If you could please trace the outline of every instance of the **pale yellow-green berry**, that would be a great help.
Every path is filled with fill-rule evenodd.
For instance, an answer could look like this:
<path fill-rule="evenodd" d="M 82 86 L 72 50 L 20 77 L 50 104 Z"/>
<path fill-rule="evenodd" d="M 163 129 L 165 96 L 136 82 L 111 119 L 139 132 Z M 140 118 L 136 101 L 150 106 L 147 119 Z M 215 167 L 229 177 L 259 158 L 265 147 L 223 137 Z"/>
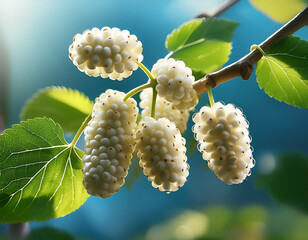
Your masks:
<path fill-rule="evenodd" d="M 193 130 L 196 139 L 199 143 L 199 149 L 203 155 L 204 160 L 207 160 L 209 168 L 214 172 L 219 179 L 228 184 L 241 184 L 251 173 L 251 169 L 255 163 L 252 154 L 252 149 L 250 145 L 251 140 L 248 129 L 248 124 L 241 110 L 230 104 L 225 105 L 217 101 L 212 107 L 203 106 L 199 112 L 193 116 L 193 120 L 195 123 Z"/>
<path fill-rule="evenodd" d="M 130 98 L 124 102 L 122 98 L 126 95 L 121 92 L 113 90 L 108 90 L 97 98 L 93 108 L 92 117 L 85 130 L 85 154 L 82 160 L 84 165 L 83 172 L 84 176 L 83 183 L 87 191 L 90 195 L 99 196 L 103 198 L 109 197 L 118 191 L 125 182 L 124 178 L 127 176 L 128 169 L 131 164 L 132 155 L 135 145 L 135 141 L 136 121 L 138 113 L 137 103 L 134 99 Z"/>
<path fill-rule="evenodd" d="M 174 107 L 172 103 L 166 100 L 158 95 L 156 101 L 155 115 L 155 119 L 163 118 L 163 117 L 167 118 L 172 122 L 174 122 L 179 129 L 182 134 L 186 129 L 187 122 L 189 117 L 189 111 L 187 110 L 179 110 L 178 108 Z M 151 114 L 152 98 L 153 92 L 152 88 L 148 88 L 148 89 L 143 90 L 140 95 L 141 100 L 139 105 L 143 109 L 141 113 L 141 117 L 143 118 L 146 116 L 150 116 Z"/>
<path fill-rule="evenodd" d="M 195 79 L 192 74 L 192 70 L 186 66 L 184 62 L 179 60 L 177 61 L 172 58 L 167 59 L 159 59 L 153 67 L 151 71 L 152 75 L 157 79 L 157 83 L 156 88 L 158 95 L 167 100 L 173 103 L 173 105 L 182 110 L 184 109 L 189 110 L 193 109 L 198 102 L 198 97 L 197 93 L 193 87 L 193 83 Z"/>
<path fill-rule="evenodd" d="M 153 187 L 163 191 L 171 192 L 176 191 L 183 186 L 187 179 L 189 172 L 189 166 L 187 162 L 185 140 L 181 135 L 180 132 L 176 126 L 166 118 L 161 118 L 157 120 L 150 117 L 145 117 L 138 125 L 138 129 L 136 133 L 136 137 L 137 145 L 136 144 L 137 155 L 140 159 L 139 165 L 143 170 L 144 173 L 152 183 Z"/>
<path fill-rule="evenodd" d="M 141 62 L 143 60 L 142 49 L 142 44 L 135 35 L 131 35 L 129 31 L 116 28 L 103 27 L 102 29 L 94 28 L 93 29 L 84 31 L 83 34 L 76 34 L 69 48 L 69 57 L 80 70 L 90 76 L 101 76 L 103 79 L 108 77 L 113 80 L 121 80 L 130 76 L 134 70 L 138 68 L 137 62 Z"/>

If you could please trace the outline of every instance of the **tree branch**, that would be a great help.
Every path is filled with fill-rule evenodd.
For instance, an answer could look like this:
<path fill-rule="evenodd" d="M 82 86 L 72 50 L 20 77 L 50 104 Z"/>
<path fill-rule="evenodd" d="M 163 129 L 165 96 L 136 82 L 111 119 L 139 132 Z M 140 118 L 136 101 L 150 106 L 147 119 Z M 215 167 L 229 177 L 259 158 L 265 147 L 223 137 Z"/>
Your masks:
<path fill-rule="evenodd" d="M 202 13 L 196 16 L 195 18 L 208 18 L 217 17 L 224 13 L 226 11 L 230 8 L 235 4 L 241 0 L 228 0 L 230 1 L 226 1 L 217 8 L 212 12 L 208 13 Z"/>
<path fill-rule="evenodd" d="M 222 83 L 230 80 L 236 77 L 240 77 L 244 80 L 248 80 L 253 72 L 253 65 L 261 59 L 262 55 L 259 50 L 255 49 L 249 53 L 245 56 L 237 61 L 215 72 L 207 74 L 206 76 L 199 80 L 195 82 L 193 86 L 199 95 L 200 94 L 207 91 L 206 84 L 210 84 L 211 87 L 214 88 Z M 273 46 L 280 41 L 291 35 L 298 30 L 308 24 L 308 7 L 307 7 L 291 20 L 264 41 L 259 46 L 265 53 Z"/>
<path fill-rule="evenodd" d="M 10 236 L 16 239 L 24 239 L 29 235 L 30 231 L 29 223 L 27 222 L 23 222 L 25 223 L 20 223 L 10 224 L 9 227 L 9 232 Z"/>

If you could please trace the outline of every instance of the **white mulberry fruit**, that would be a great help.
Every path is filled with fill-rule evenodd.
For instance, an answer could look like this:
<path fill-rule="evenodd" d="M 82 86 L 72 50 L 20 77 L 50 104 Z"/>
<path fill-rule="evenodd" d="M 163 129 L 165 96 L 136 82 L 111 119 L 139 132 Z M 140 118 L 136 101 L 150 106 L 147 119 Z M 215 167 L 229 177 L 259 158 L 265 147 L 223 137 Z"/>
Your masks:
<path fill-rule="evenodd" d="M 156 88 L 158 95 L 173 103 L 177 108 L 182 109 L 193 109 L 198 102 L 198 97 L 197 93 L 193 87 L 193 83 L 195 79 L 190 68 L 186 67 L 184 62 L 179 60 L 177 61 L 171 58 L 168 59 L 162 59 L 158 60 L 156 64 L 155 63 L 151 71 L 151 72 L 156 79 L 157 77 L 157 83 Z"/>
<path fill-rule="evenodd" d="M 224 105 L 218 101 L 211 107 L 203 106 L 199 112 L 193 116 L 193 120 L 195 123 L 193 130 L 196 139 L 200 144 L 199 149 L 203 155 L 203 158 L 208 161 L 208 166 L 216 175 L 220 179 L 227 184 L 241 184 L 251 173 L 251 169 L 254 165 L 254 160 L 252 154 L 252 149 L 250 145 L 251 140 L 248 129 L 248 123 L 243 115 L 242 111 L 231 104 Z"/>
<path fill-rule="evenodd" d="M 99 196 L 103 198 L 109 197 L 120 189 L 125 182 L 124 177 L 126 177 L 128 169 L 131 163 L 132 155 L 135 145 L 135 133 L 137 126 L 136 121 L 138 113 L 137 103 L 134 99 L 130 98 L 124 102 L 122 98 L 126 95 L 120 91 L 108 90 L 97 98 L 93 108 L 92 117 L 85 130 L 85 154 L 82 160 L 84 165 L 83 172 L 84 176 L 83 183 L 87 191 L 90 195 Z"/>
<path fill-rule="evenodd" d="M 80 71 L 85 72 L 87 75 L 96 77 L 100 75 L 103 79 L 108 77 L 113 80 L 121 80 L 130 76 L 134 70 L 138 68 L 137 62 L 141 62 L 143 60 L 142 49 L 142 44 L 135 35 L 131 35 L 129 31 L 116 28 L 103 27 L 102 29 L 94 28 L 91 30 L 84 31 L 83 34 L 76 34 L 72 43 L 69 48 L 69 56 L 73 63 L 78 67 Z"/>
<path fill-rule="evenodd" d="M 180 110 L 175 107 L 174 107 L 172 103 L 157 95 L 156 103 L 155 118 L 156 119 L 162 118 L 164 117 L 168 119 L 172 122 L 174 122 L 179 129 L 182 134 L 186 129 L 187 122 L 189 117 L 189 111 L 187 110 Z M 148 89 L 143 90 L 140 95 L 141 100 L 139 105 L 143 109 L 141 113 L 141 117 L 143 118 L 151 115 L 151 111 L 152 101 L 153 90 L 152 88 L 148 88 Z"/>
<path fill-rule="evenodd" d="M 138 125 L 138 129 L 136 133 L 136 137 L 137 145 L 136 144 L 137 155 L 140 159 L 139 165 L 143 170 L 144 173 L 152 183 L 152 186 L 160 190 L 169 192 L 176 191 L 183 186 L 189 173 L 189 166 L 187 162 L 185 140 L 181 135 L 176 125 L 165 118 L 162 118 L 156 120 L 150 117 L 145 117 Z"/>

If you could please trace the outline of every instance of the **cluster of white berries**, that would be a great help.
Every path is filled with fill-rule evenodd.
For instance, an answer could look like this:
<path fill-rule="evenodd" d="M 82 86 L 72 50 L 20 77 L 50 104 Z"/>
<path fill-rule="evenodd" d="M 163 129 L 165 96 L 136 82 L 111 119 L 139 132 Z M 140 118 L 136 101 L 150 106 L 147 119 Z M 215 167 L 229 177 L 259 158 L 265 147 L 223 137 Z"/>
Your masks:
<path fill-rule="evenodd" d="M 173 104 L 158 95 L 156 100 L 155 119 L 163 118 L 164 117 L 175 123 L 175 124 L 182 134 L 186 129 L 186 127 L 189 116 L 189 111 L 187 110 L 180 110 L 173 106 Z M 151 111 L 152 101 L 153 90 L 152 88 L 148 88 L 148 89 L 143 90 L 140 95 L 141 100 L 139 105 L 143 109 L 141 113 L 141 117 L 143 118 L 151 115 Z"/>
<path fill-rule="evenodd" d="M 76 34 L 72 43 L 69 48 L 69 56 L 73 63 L 78 67 L 80 71 L 84 71 L 87 75 L 96 77 L 100 75 L 103 79 L 108 77 L 113 80 L 121 80 L 130 76 L 134 70 L 138 68 L 137 62 L 141 62 L 143 60 L 142 49 L 142 44 L 135 35 L 132 35 L 126 30 L 121 31 L 120 29 L 116 28 L 103 27 L 102 29 L 94 28 L 91 30 L 84 31 L 83 34 Z"/>
<path fill-rule="evenodd" d="M 167 191 L 169 192 L 176 191 L 183 186 L 186 181 L 188 175 L 189 166 L 187 163 L 185 140 L 181 135 L 175 124 L 164 118 L 156 120 L 150 117 L 146 117 L 139 123 L 136 135 L 137 146 L 136 144 L 137 155 L 140 159 L 139 165 L 142 167 L 144 173 L 152 183 L 152 186 L 162 191 Z"/>
<path fill-rule="evenodd" d="M 195 123 L 193 130 L 196 139 L 200 144 L 199 149 L 203 155 L 203 158 L 208 161 L 208 166 L 216 175 L 220 179 L 227 184 L 237 184 L 241 183 L 250 175 L 250 171 L 254 164 L 254 160 L 252 156 L 252 150 L 250 146 L 251 139 L 250 138 L 248 128 L 248 123 L 243 115 L 242 111 L 231 104 L 224 105 L 218 101 L 211 107 L 202 107 L 198 113 L 193 116 L 193 120 Z"/>
<path fill-rule="evenodd" d="M 97 98 L 93 108 L 92 118 L 85 130 L 85 154 L 82 160 L 84 165 L 83 171 L 84 175 L 83 183 L 88 193 L 95 196 L 99 196 L 103 198 L 109 197 L 120 189 L 125 182 L 124 177 L 126 177 L 128 169 L 130 165 L 135 144 L 135 132 L 137 127 L 136 122 L 138 111 L 136 100 L 129 98 L 125 103 L 123 100 L 125 94 L 121 92 L 112 90 L 108 90 Z"/>
<path fill-rule="evenodd" d="M 195 79 L 190 68 L 186 67 L 184 62 L 179 60 L 177 61 L 172 58 L 167 59 L 159 59 L 153 67 L 151 72 L 157 80 L 156 88 L 158 95 L 173 103 L 173 105 L 180 109 L 193 109 L 198 102 L 198 97 L 196 92 L 193 87 L 193 83 Z"/>
<path fill-rule="evenodd" d="M 171 192 L 176 191 L 185 184 L 189 173 L 189 166 L 187 162 L 185 140 L 181 135 L 186 129 L 189 113 L 198 103 L 198 96 L 193 87 L 194 77 L 190 68 L 186 67 L 184 62 L 171 59 L 160 59 L 153 67 L 151 73 L 156 82 L 153 86 L 157 92 L 155 118 L 150 117 L 152 108 L 153 94 L 153 88 L 144 89 L 140 94 L 141 120 L 138 127 L 136 123 L 138 114 L 137 102 L 129 97 L 124 103 L 125 93 L 113 90 L 108 90 L 97 98 L 93 108 L 92 117 L 85 130 L 85 154 L 82 160 L 84 164 L 83 172 L 84 176 L 83 183 L 88 193 L 92 195 L 104 198 L 109 197 L 120 189 L 124 185 L 135 147 L 140 160 L 139 165 L 153 186 L 161 191 Z M 218 102 L 211 107 L 202 107 L 200 111 L 193 116 L 195 138 L 199 143 L 198 147 L 209 166 L 219 179 L 228 184 L 238 184 L 242 182 L 250 175 L 250 171 L 254 164 L 247 122 L 241 110 L 230 104 L 226 105 Z M 131 75 L 138 67 L 137 63 L 142 61 L 142 45 L 135 35 L 130 35 L 129 31 L 116 28 L 105 27 L 100 30 L 95 28 L 76 35 L 69 49 L 69 55 L 75 65 L 82 71 L 91 76 L 98 76 L 121 80 Z"/>

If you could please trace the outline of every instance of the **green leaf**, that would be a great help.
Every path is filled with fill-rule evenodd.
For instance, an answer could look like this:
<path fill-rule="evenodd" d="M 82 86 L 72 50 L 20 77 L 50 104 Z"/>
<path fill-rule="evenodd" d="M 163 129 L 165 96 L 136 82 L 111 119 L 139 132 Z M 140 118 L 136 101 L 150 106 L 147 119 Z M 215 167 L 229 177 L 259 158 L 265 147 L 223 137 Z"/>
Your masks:
<path fill-rule="evenodd" d="M 213 40 L 204 41 L 197 43 L 192 46 L 185 48 L 180 49 L 179 51 L 175 51 L 170 57 L 175 59 L 184 61 L 186 65 L 192 69 L 193 71 L 197 71 L 207 73 L 213 72 L 221 68 L 223 64 L 227 62 L 229 58 L 228 57 L 231 53 L 232 48 L 231 43 L 221 41 Z"/>
<path fill-rule="evenodd" d="M 139 159 L 136 157 L 135 156 L 132 160 L 132 163 L 129 170 L 129 173 L 125 180 L 125 185 L 128 190 L 131 190 L 132 187 L 137 180 L 141 177 L 141 173 L 142 171 L 139 165 Z"/>
<path fill-rule="evenodd" d="M 207 19 L 194 19 L 184 24 L 167 36 L 166 42 L 165 44 L 167 49 L 173 53 L 169 56 L 175 59 L 184 61 L 186 65 L 196 72 L 203 74 L 215 71 L 221 68 L 223 64 L 227 62 L 232 48 L 231 42 L 235 28 L 238 26 L 238 23 L 230 20 L 213 18 L 209 18 Z"/>
<path fill-rule="evenodd" d="M 261 59 L 257 64 L 256 72 L 257 76 L 257 81 L 261 89 L 264 88 L 264 91 L 271 97 L 273 97 L 278 100 L 294 106 L 308 108 L 308 42 L 300 39 L 299 37 L 291 36 L 277 44 L 264 56 Z"/>
<path fill-rule="evenodd" d="M 87 96 L 77 90 L 68 89 L 64 87 L 49 87 L 40 91 L 31 98 L 24 107 L 21 114 L 21 120 L 25 120 L 30 119 L 37 117 L 48 117 L 53 119 L 53 120 L 61 125 L 65 132 L 71 134 L 76 133 L 82 123 L 89 113 L 91 113 L 93 106 L 93 102 L 91 102 Z"/>
<path fill-rule="evenodd" d="M 192 73 L 195 78 L 195 82 L 196 81 L 204 77 L 206 76 L 204 75 L 208 74 L 206 72 L 194 71 L 192 72 L 194 73 Z"/>
<path fill-rule="evenodd" d="M 191 157 L 195 152 L 197 150 L 198 142 L 193 135 L 191 136 L 190 137 L 188 143 L 188 155 Z"/>
<path fill-rule="evenodd" d="M 294 207 L 308 214 L 308 191 L 306 191 L 307 187 L 308 161 L 308 156 L 303 155 L 298 153 L 289 153 L 283 155 L 279 157 L 276 168 L 268 175 L 261 175 L 257 177 L 257 182 L 261 187 L 263 186 L 268 189 L 271 194 L 277 201 Z"/>
<path fill-rule="evenodd" d="M 30 234 L 26 239 L 27 240 L 56 240 L 72 240 L 77 239 L 65 232 L 66 231 L 56 229 L 51 227 L 43 227 L 36 229 L 32 230 Z"/>
<path fill-rule="evenodd" d="M 60 126 L 50 119 L 44 118 L 38 118 L 13 125 L 12 129 L 5 130 L 4 134 L 0 135 L 0 223 L 12 223 L 32 221 L 43 221 L 64 216 L 79 208 L 86 200 L 88 196 L 83 186 L 82 181 L 83 175 L 81 171 L 82 165 L 81 159 L 84 153 L 80 150 L 69 144 L 65 141 L 63 131 Z"/>
<path fill-rule="evenodd" d="M 254 7 L 262 12 L 267 15 L 275 21 L 279 22 L 280 23 L 284 23 L 290 20 L 307 6 L 307 0 L 255 0 L 250 0 L 251 3 Z"/>
<path fill-rule="evenodd" d="M 203 18 L 201 19 L 194 19 L 187 22 L 182 25 L 177 29 L 175 29 L 172 33 L 167 36 L 166 43 L 166 48 L 170 51 L 174 51 L 187 45 L 195 43 L 197 41 L 212 39 L 218 40 L 226 42 L 231 42 L 235 28 L 240 24 L 237 22 L 225 19 L 209 18 L 205 19 Z"/>

